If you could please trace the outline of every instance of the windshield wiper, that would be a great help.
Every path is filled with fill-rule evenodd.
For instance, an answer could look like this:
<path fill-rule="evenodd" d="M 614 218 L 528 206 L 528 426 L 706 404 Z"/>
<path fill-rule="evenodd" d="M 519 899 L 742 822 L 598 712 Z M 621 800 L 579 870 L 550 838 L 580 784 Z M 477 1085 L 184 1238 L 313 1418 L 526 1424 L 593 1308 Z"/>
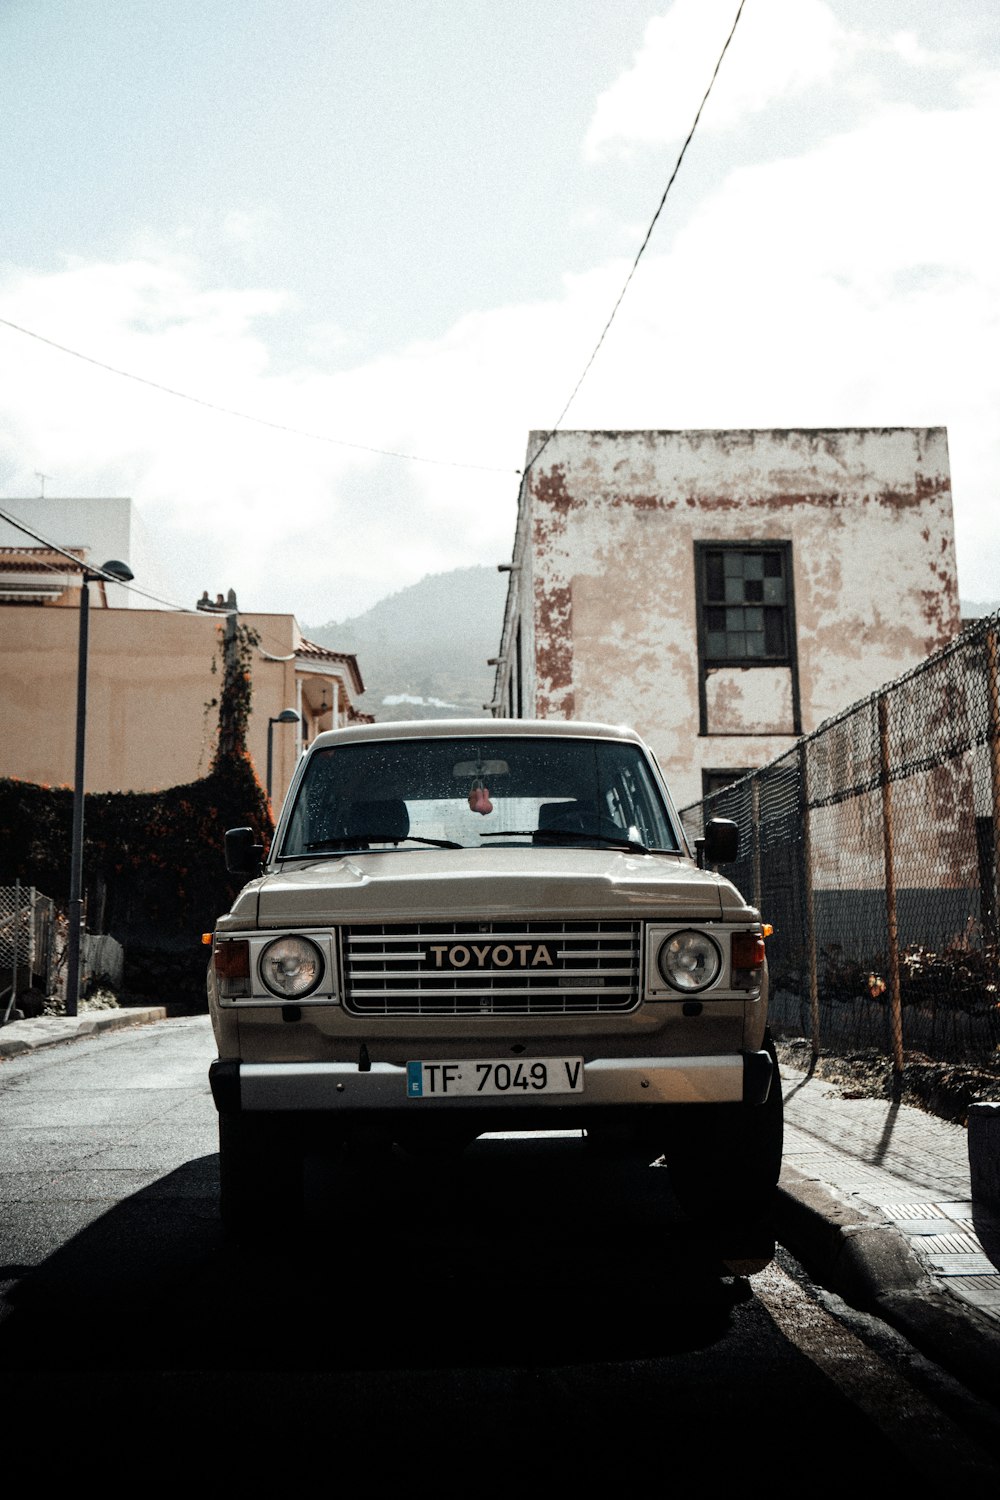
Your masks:
<path fill-rule="evenodd" d="M 461 849 L 463 845 L 455 841 L 408 835 L 401 837 L 375 832 L 370 832 L 362 835 L 332 837 L 309 842 L 304 846 L 307 852 L 328 849 L 359 850 L 364 851 L 370 842 L 396 844 L 407 842 L 416 842 L 423 845 L 447 849 Z"/>
<path fill-rule="evenodd" d="M 568 843 L 596 844 L 602 846 L 621 848 L 634 853 L 674 852 L 655 850 L 637 841 L 631 840 L 624 832 L 620 835 L 609 835 L 596 832 L 584 832 L 572 830 L 514 830 L 482 833 L 480 838 L 529 837 L 536 844 L 547 844 L 558 845 Z"/>

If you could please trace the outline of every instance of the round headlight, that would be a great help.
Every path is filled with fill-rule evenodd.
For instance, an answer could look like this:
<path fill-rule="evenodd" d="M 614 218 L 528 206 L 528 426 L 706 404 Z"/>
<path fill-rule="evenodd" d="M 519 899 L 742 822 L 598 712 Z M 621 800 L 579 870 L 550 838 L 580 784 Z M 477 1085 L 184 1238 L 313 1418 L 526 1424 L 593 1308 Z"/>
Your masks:
<path fill-rule="evenodd" d="M 722 962 L 720 950 L 707 934 L 693 930 L 683 930 L 672 935 L 658 950 L 657 965 L 665 982 L 674 989 L 688 993 L 700 991 L 712 984 L 719 975 Z"/>
<path fill-rule="evenodd" d="M 321 953 L 314 943 L 302 937 L 287 936 L 275 940 L 262 950 L 259 963 L 261 977 L 265 985 L 271 992 L 284 998 L 294 999 L 307 995 L 317 988 L 323 976 L 323 961 Z"/>

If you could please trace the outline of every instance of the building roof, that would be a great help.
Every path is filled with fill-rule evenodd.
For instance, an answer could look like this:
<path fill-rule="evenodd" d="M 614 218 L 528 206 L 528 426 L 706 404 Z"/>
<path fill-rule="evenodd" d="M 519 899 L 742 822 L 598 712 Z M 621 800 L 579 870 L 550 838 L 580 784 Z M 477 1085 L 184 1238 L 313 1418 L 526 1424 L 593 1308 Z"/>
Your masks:
<path fill-rule="evenodd" d="M 86 558 L 86 548 L 67 548 L 65 552 L 59 552 L 47 547 L 0 546 L 0 602 L 34 604 L 52 602 L 60 598 L 67 589 L 79 587 Z"/>
<path fill-rule="evenodd" d="M 354 684 L 355 691 L 360 695 L 366 690 L 357 663 L 356 654 L 337 651 L 302 638 L 295 647 L 296 657 L 314 661 L 326 661 L 345 665 L 349 671 Z"/>

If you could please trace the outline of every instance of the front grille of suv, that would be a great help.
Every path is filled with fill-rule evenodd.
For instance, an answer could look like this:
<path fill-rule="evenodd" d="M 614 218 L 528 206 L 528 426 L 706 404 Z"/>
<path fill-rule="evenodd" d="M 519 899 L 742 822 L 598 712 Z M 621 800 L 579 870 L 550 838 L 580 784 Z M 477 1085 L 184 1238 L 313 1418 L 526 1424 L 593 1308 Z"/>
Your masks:
<path fill-rule="evenodd" d="M 595 921 L 511 923 L 496 922 L 349 927 L 343 930 L 346 1009 L 360 1015 L 538 1015 L 625 1012 L 637 1006 L 639 991 L 640 923 L 633 921 Z"/>

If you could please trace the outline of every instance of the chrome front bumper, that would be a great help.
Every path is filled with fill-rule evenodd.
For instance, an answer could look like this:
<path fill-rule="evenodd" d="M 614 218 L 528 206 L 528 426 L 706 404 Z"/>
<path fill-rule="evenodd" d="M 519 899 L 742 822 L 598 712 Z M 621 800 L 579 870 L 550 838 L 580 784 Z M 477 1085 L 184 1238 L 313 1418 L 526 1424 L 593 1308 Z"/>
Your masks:
<path fill-rule="evenodd" d="M 717 1057 L 598 1059 L 584 1064 L 584 1087 L 582 1093 L 537 1095 L 529 1099 L 506 1096 L 408 1099 L 406 1067 L 374 1062 L 366 1071 L 347 1063 L 245 1063 L 217 1060 L 210 1067 L 210 1081 L 216 1106 L 220 1112 L 344 1111 L 353 1113 L 410 1110 L 421 1117 L 432 1111 L 509 1110 L 512 1114 L 524 1107 L 566 1109 L 615 1106 L 683 1105 L 705 1103 L 761 1103 L 767 1096 L 772 1070 L 771 1056 L 764 1051 Z"/>

